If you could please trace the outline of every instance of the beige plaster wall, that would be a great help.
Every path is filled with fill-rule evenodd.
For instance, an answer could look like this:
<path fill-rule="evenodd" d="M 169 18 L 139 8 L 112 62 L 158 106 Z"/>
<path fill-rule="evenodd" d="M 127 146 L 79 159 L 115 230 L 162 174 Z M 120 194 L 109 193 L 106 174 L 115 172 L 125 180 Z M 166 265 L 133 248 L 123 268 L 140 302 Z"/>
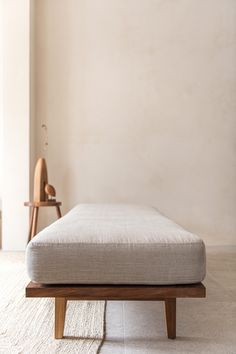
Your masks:
<path fill-rule="evenodd" d="M 36 156 L 43 155 L 41 123 L 48 124 L 49 149 L 46 155 L 49 171 L 50 182 L 56 186 L 59 199 L 63 200 L 64 212 L 79 202 L 138 202 L 152 205 L 187 228 L 201 235 L 208 244 L 236 244 L 236 212 L 236 1 L 232 0 L 35 0 L 35 32 L 34 91 L 36 119 Z"/>

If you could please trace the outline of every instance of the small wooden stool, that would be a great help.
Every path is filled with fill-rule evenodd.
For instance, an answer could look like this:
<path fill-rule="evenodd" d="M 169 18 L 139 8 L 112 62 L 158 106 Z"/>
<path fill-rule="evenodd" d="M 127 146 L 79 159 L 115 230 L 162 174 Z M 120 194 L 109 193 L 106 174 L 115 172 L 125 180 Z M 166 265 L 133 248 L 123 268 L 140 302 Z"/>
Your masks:
<path fill-rule="evenodd" d="M 62 217 L 60 207 L 62 203 L 54 200 L 53 201 L 39 202 L 25 202 L 24 205 L 29 207 L 32 208 L 30 219 L 30 225 L 28 238 L 28 242 L 36 235 L 37 231 L 38 214 L 40 206 L 41 207 L 52 207 L 52 206 L 56 208 L 57 215 L 58 219 Z"/>

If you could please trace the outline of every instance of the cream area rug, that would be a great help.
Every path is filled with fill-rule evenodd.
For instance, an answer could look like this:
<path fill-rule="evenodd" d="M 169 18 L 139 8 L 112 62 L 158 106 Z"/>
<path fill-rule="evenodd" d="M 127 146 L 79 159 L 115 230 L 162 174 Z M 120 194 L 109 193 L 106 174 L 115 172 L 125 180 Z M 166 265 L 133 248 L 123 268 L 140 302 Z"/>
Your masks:
<path fill-rule="evenodd" d="M 36 298 L 25 298 L 25 286 L 28 284 L 29 280 L 26 274 L 24 262 L 24 254 L 19 252 L 13 253 L 0 251 L 0 354 L 43 354 L 47 353 L 52 354 L 64 353 L 89 354 L 98 354 L 104 338 L 104 328 L 105 302 L 101 301 L 68 301 L 65 326 L 64 335 L 66 339 L 54 340 L 54 299 Z"/>

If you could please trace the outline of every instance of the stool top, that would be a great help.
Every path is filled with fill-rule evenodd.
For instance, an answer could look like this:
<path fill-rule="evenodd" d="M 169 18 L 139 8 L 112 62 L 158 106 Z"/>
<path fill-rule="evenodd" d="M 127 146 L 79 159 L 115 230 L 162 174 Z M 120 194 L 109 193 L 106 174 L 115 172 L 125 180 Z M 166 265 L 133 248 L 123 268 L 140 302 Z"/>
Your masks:
<path fill-rule="evenodd" d="M 24 206 L 37 207 L 42 207 L 57 206 L 61 206 L 62 203 L 54 200 L 50 201 L 51 200 L 43 202 L 39 202 L 33 201 L 34 202 L 28 201 L 29 202 L 24 202 Z"/>

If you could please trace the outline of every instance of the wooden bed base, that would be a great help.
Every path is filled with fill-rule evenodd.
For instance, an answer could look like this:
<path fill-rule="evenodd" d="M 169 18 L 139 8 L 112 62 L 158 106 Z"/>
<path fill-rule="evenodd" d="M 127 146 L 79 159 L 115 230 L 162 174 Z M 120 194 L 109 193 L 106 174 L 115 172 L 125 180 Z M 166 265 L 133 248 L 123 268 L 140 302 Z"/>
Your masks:
<path fill-rule="evenodd" d="M 68 300 L 124 300 L 165 301 L 165 307 L 167 331 L 168 338 L 172 339 L 176 339 L 176 298 L 204 298 L 206 295 L 206 290 L 203 284 L 201 283 L 185 285 L 169 285 L 165 286 L 153 285 L 79 285 L 46 285 L 30 282 L 26 288 L 26 297 L 51 297 L 55 298 L 55 338 L 59 339 L 63 338 L 66 310 L 66 305 Z"/>

